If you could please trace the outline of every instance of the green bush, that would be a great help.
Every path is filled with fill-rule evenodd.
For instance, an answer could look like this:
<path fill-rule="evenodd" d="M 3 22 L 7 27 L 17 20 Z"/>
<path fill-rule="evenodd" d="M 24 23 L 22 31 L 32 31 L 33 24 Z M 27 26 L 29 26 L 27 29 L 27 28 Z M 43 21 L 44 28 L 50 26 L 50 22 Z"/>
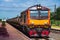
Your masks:
<path fill-rule="evenodd" d="M 60 21 L 56 21 L 55 23 L 57 27 L 58 26 L 60 25 Z"/>
<path fill-rule="evenodd" d="M 60 26 L 60 21 L 58 20 L 53 21 L 55 20 L 51 20 L 51 24 L 53 25 Z"/>
<path fill-rule="evenodd" d="M 3 19 L 0 19 L 0 23 L 2 20 Z"/>
<path fill-rule="evenodd" d="M 6 26 L 5 21 L 2 21 L 2 26 Z"/>
<path fill-rule="evenodd" d="M 54 20 L 51 20 L 51 24 L 55 24 Z"/>

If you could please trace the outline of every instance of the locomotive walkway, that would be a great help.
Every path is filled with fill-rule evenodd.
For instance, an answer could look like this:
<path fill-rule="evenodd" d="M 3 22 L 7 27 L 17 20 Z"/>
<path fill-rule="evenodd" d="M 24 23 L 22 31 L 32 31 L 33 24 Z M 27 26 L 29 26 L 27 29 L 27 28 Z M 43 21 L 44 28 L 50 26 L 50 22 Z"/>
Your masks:
<path fill-rule="evenodd" d="M 6 27 L 4 28 L 1 27 L 1 22 L 0 25 L 0 40 L 29 40 L 29 38 L 16 29 L 7 23 L 6 22 Z"/>

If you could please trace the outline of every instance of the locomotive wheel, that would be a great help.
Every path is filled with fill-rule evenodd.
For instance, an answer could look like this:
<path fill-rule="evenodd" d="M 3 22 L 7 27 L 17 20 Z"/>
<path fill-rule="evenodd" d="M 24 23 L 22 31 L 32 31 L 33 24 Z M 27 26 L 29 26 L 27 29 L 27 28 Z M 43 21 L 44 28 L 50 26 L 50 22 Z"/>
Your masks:
<path fill-rule="evenodd" d="M 27 33 L 27 27 L 25 26 L 23 26 L 22 29 L 24 33 Z"/>
<path fill-rule="evenodd" d="M 49 38 L 47 37 L 43 38 L 46 40 L 49 40 Z"/>

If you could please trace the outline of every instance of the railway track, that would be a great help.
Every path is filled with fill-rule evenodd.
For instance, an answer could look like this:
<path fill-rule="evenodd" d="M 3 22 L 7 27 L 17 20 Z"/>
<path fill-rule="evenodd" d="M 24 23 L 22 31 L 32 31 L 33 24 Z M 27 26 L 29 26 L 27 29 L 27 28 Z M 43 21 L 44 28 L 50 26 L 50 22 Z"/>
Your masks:
<path fill-rule="evenodd" d="M 44 39 L 38 38 L 32 38 L 29 40 L 56 40 L 54 38 L 50 37 L 48 39 Z M 60 30 L 51 29 L 51 33 L 58 34 L 60 33 Z M 9 23 L 11 25 L 15 27 L 15 28 L 17 27 Z"/>
<path fill-rule="evenodd" d="M 36 38 L 35 39 L 33 38 L 31 40 L 57 40 L 57 39 L 60 40 L 60 38 L 57 38 L 57 37 L 60 37 L 58 36 L 60 34 L 60 30 L 57 30 L 57 29 L 51 29 L 51 34 L 50 35 L 51 37 L 49 37 L 48 39 L 40 39 L 40 38 Z M 52 36 L 54 36 L 55 37 L 56 36 L 56 38 L 53 38 Z M 55 34 L 57 34 L 55 35 Z M 52 35 L 51 34 L 52 34 Z M 54 35 L 53 35 L 54 34 Z M 56 35 L 57 35 L 57 36 Z"/>
<path fill-rule="evenodd" d="M 51 32 L 55 33 L 60 34 L 60 30 L 56 29 L 51 29 Z"/>

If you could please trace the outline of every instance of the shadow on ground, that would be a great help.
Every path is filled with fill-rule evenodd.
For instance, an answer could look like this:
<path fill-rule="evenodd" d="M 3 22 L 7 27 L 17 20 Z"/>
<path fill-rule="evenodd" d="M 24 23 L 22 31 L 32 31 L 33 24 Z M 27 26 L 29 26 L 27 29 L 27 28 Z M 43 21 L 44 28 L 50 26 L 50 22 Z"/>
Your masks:
<path fill-rule="evenodd" d="M 9 35 L 6 28 L 4 27 L 0 27 L 0 36 L 7 37 L 9 37 Z"/>

